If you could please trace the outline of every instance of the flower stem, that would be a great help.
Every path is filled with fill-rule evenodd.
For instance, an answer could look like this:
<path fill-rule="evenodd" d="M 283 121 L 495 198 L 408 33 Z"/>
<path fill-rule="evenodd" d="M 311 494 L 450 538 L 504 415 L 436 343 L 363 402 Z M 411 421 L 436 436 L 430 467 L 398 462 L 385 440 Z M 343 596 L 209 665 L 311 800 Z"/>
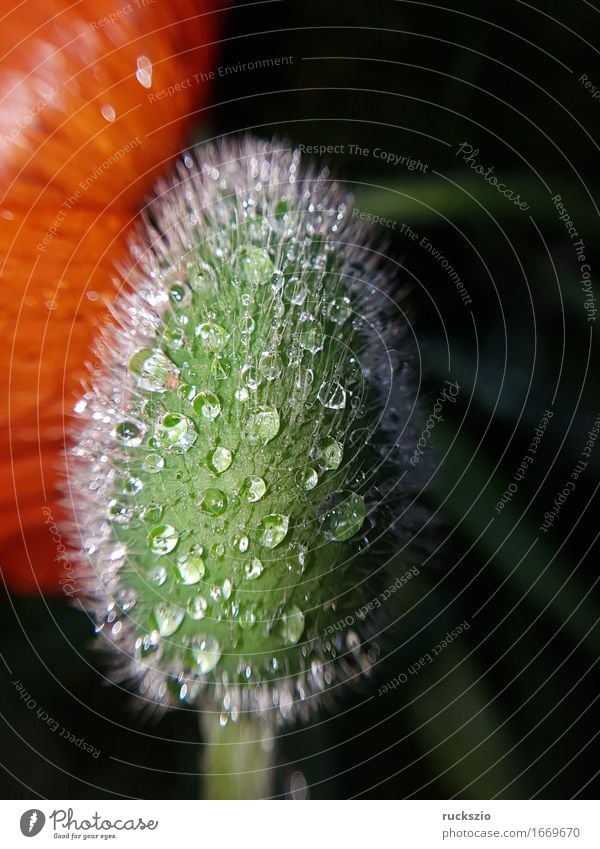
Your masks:
<path fill-rule="evenodd" d="M 203 799 L 264 799 L 272 796 L 275 775 L 274 758 L 274 735 L 271 726 L 259 721 L 250 714 L 241 714 L 235 723 L 229 720 L 225 726 L 220 725 L 218 715 L 208 711 L 199 713 L 199 719 L 204 746 L 200 773 L 203 779 Z"/>

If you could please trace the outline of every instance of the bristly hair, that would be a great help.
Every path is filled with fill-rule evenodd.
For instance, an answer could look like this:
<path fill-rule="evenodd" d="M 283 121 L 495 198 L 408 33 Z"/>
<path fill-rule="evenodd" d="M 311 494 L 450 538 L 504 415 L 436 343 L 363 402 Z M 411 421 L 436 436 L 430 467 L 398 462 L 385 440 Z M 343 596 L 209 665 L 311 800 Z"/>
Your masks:
<path fill-rule="evenodd" d="M 205 700 L 234 719 L 243 710 L 284 721 L 308 717 L 319 704 L 332 700 L 341 684 L 362 678 L 377 659 L 385 613 L 357 613 L 419 555 L 409 547 L 427 517 L 416 502 L 426 466 L 410 464 L 419 416 L 415 343 L 395 270 L 371 230 L 353 214 L 350 197 L 331 178 L 284 144 L 247 138 L 201 146 L 181 158 L 172 177 L 162 180 L 131 241 L 132 269 L 127 272 L 128 292 L 120 293 L 112 309 L 118 326 L 104 329 L 95 348 L 102 369 L 92 374 L 76 409 L 78 420 L 64 493 L 73 515 L 72 537 L 86 575 L 86 602 L 115 657 L 114 680 L 133 681 L 144 700 L 162 704 Z"/>

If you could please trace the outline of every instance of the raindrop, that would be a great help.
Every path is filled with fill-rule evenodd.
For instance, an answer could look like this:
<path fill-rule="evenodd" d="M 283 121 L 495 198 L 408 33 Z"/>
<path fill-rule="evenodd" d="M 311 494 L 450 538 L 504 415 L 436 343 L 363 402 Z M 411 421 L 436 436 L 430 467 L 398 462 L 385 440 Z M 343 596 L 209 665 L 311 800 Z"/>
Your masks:
<path fill-rule="evenodd" d="M 196 327 L 196 335 L 200 340 L 205 351 L 212 352 L 217 352 L 222 350 L 226 345 L 230 337 L 226 329 L 220 325 L 210 321 L 203 322 Z"/>

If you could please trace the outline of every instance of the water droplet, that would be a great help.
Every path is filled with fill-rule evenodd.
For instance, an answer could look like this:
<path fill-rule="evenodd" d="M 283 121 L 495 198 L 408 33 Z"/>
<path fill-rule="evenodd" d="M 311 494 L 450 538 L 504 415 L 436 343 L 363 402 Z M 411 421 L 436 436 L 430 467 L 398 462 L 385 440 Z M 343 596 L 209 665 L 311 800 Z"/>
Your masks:
<path fill-rule="evenodd" d="M 282 630 L 282 636 L 286 643 L 293 645 L 297 644 L 303 633 L 305 620 L 304 615 L 297 606 L 292 604 L 287 607 L 281 616 Z"/>
<path fill-rule="evenodd" d="M 265 495 L 267 488 L 266 482 L 260 476 L 248 476 L 243 482 L 240 489 L 240 496 L 245 500 L 249 502 L 257 502 Z"/>
<path fill-rule="evenodd" d="M 193 401 L 197 394 L 197 388 L 191 384 L 183 383 L 177 388 L 177 393 L 178 397 L 185 401 L 189 402 Z"/>
<path fill-rule="evenodd" d="M 149 575 L 149 579 L 152 583 L 158 587 L 160 587 L 164 585 L 167 579 L 168 575 L 167 569 L 163 566 L 159 566 L 152 570 Z"/>
<path fill-rule="evenodd" d="M 248 549 L 249 545 L 249 540 L 248 536 L 244 534 L 245 535 L 238 536 L 234 538 L 233 543 L 234 548 L 237 548 L 241 553 L 245 553 Z"/>
<path fill-rule="evenodd" d="M 128 495 L 135 495 L 143 490 L 143 481 L 135 476 L 130 476 L 124 480 L 123 485 L 123 492 Z"/>
<path fill-rule="evenodd" d="M 157 432 L 158 437 L 161 444 L 165 449 L 170 450 L 176 453 L 185 453 L 193 446 L 197 439 L 198 435 L 190 418 L 180 414 L 168 413 L 163 416 Z"/>
<path fill-rule="evenodd" d="M 283 371 L 283 362 L 279 354 L 273 351 L 266 351 L 261 353 L 258 366 L 259 371 L 266 380 L 270 382 L 279 378 Z"/>
<path fill-rule="evenodd" d="M 113 436 L 122 444 L 129 447 L 133 447 L 141 444 L 144 434 L 143 428 L 139 425 L 129 420 L 125 420 L 117 424 L 113 431 Z"/>
<path fill-rule="evenodd" d="M 200 509 L 209 514 L 216 516 L 221 515 L 227 510 L 227 497 L 221 490 L 214 488 L 207 489 L 199 503 Z"/>
<path fill-rule="evenodd" d="M 133 512 L 130 506 L 117 500 L 111 500 L 107 506 L 107 518 L 112 522 L 121 525 L 127 525 L 131 519 Z"/>
<path fill-rule="evenodd" d="M 344 491 L 335 494 L 326 501 L 326 512 L 321 525 L 321 533 L 328 539 L 339 541 L 345 541 L 357 534 L 365 521 L 365 507 L 363 498 L 359 494 L 348 491 Z"/>
<path fill-rule="evenodd" d="M 158 522 L 162 517 L 164 509 L 161 505 L 151 504 L 143 509 L 141 513 L 141 517 L 145 522 L 152 523 Z"/>
<path fill-rule="evenodd" d="M 137 593 L 132 589 L 126 588 L 118 591 L 115 596 L 115 600 L 123 612 L 127 612 L 135 606 L 137 599 Z"/>
<path fill-rule="evenodd" d="M 219 641 L 211 635 L 197 637 L 193 640 L 190 646 L 190 654 L 193 662 L 200 672 L 200 673 L 205 674 L 213 670 L 217 665 L 221 656 L 221 647 Z"/>
<path fill-rule="evenodd" d="M 318 474 L 312 467 L 308 467 L 305 469 L 300 471 L 297 477 L 298 481 L 303 488 L 308 491 L 314 489 L 318 483 Z"/>
<path fill-rule="evenodd" d="M 232 590 L 233 588 L 232 583 L 229 579 L 225 579 L 222 586 L 222 592 L 224 600 L 228 600 L 231 596 Z"/>
<path fill-rule="evenodd" d="M 148 57 L 144 55 L 142 55 L 137 58 L 136 67 L 136 78 L 141 85 L 145 88 L 150 88 L 152 84 L 152 63 Z"/>
<path fill-rule="evenodd" d="M 229 360 L 223 357 L 215 356 L 211 363 L 210 371 L 212 376 L 217 380 L 225 380 L 231 375 L 231 364 Z"/>
<path fill-rule="evenodd" d="M 301 306 L 305 301 L 308 294 L 308 287 L 305 281 L 297 277 L 291 277 L 284 285 L 283 294 L 285 299 L 294 305 Z"/>
<path fill-rule="evenodd" d="M 178 558 L 176 564 L 177 577 L 180 582 L 186 585 L 192 585 L 201 581 L 205 574 L 205 563 L 201 556 L 202 548 L 196 553 L 191 553 Z"/>
<path fill-rule="evenodd" d="M 243 335 L 251 335 L 254 331 L 255 327 L 255 323 L 252 317 L 248 315 L 244 315 L 240 320 L 240 330 Z"/>
<path fill-rule="evenodd" d="M 253 286 L 259 285 L 263 285 L 270 282 L 275 270 L 274 266 L 267 252 L 259 248 L 244 248 L 238 250 L 235 266 L 237 274 Z"/>
<path fill-rule="evenodd" d="M 178 607 L 167 602 L 160 602 L 154 606 L 153 611 L 154 618 L 160 636 L 169 636 L 175 633 L 182 623 L 184 619 L 185 615 L 184 611 Z"/>
<path fill-rule="evenodd" d="M 165 461 L 163 457 L 155 453 L 147 454 L 143 461 L 142 466 L 147 473 L 154 474 L 159 472 L 165 467 Z"/>
<path fill-rule="evenodd" d="M 283 541 L 288 532 L 289 526 L 289 517 L 282 514 L 271 514 L 264 517 L 261 521 L 258 527 L 259 540 L 262 545 L 269 549 L 273 549 Z"/>
<path fill-rule="evenodd" d="M 331 301 L 327 307 L 326 312 L 327 317 L 336 324 L 341 325 L 351 316 L 350 298 L 344 296 Z"/>
<path fill-rule="evenodd" d="M 211 546 L 210 551 L 212 556 L 218 559 L 222 559 L 225 554 L 225 546 L 221 543 L 216 543 Z"/>
<path fill-rule="evenodd" d="M 319 441 L 315 455 L 322 469 L 327 470 L 334 470 L 340 467 L 343 454 L 343 449 L 342 445 L 331 437 L 325 437 Z"/>
<path fill-rule="evenodd" d="M 206 598 L 200 594 L 194 594 L 188 601 L 186 607 L 188 614 L 192 619 L 197 620 L 204 618 L 208 605 Z"/>
<path fill-rule="evenodd" d="M 243 403 L 247 401 L 249 397 L 249 393 L 247 387 L 241 387 L 236 390 L 235 395 L 235 399 Z"/>
<path fill-rule="evenodd" d="M 160 641 L 158 632 L 154 630 L 152 632 L 136 639 L 134 647 L 135 658 L 140 661 L 144 661 L 150 657 L 157 657 L 160 653 Z"/>
<path fill-rule="evenodd" d="M 261 560 L 257 558 L 252 558 L 249 562 L 245 564 L 244 569 L 244 575 L 247 580 L 255 580 L 261 575 L 264 570 L 263 564 Z"/>
<path fill-rule="evenodd" d="M 311 317 L 307 317 L 304 321 L 300 323 L 299 328 L 298 342 L 302 348 L 314 354 L 320 351 L 324 345 L 324 336 L 322 327 L 320 323 Z"/>
<path fill-rule="evenodd" d="M 194 411 L 199 415 L 211 421 L 218 417 L 221 412 L 221 402 L 218 396 L 209 390 L 205 390 L 198 393 L 194 399 L 193 404 Z"/>
<path fill-rule="evenodd" d="M 211 470 L 217 474 L 221 474 L 227 470 L 231 466 L 232 462 L 233 456 L 230 450 L 221 446 L 217 446 L 209 455 L 208 460 L 208 464 Z"/>
<path fill-rule="evenodd" d="M 343 409 L 346 404 L 346 391 L 342 385 L 337 381 L 329 382 L 326 381 L 321 384 L 317 395 L 318 399 L 325 408 L 336 410 Z"/>
<path fill-rule="evenodd" d="M 247 364 L 241 368 L 241 378 L 246 387 L 252 391 L 256 391 L 262 382 L 261 377 L 257 372 L 257 370 L 253 365 Z"/>
<path fill-rule="evenodd" d="M 260 444 L 265 445 L 270 441 L 278 434 L 280 427 L 280 419 L 279 414 L 276 408 L 271 406 L 261 406 L 253 410 L 250 414 L 246 423 L 246 436 L 250 444 Z"/>
<path fill-rule="evenodd" d="M 142 349 L 134 354 L 129 360 L 128 368 L 137 386 L 142 389 L 161 393 L 167 390 L 169 381 L 174 375 L 175 370 L 173 365 L 163 352 L 157 349 Z"/>
<path fill-rule="evenodd" d="M 149 533 L 147 537 L 148 544 L 151 550 L 155 555 L 160 556 L 170 553 L 176 546 L 179 539 L 179 535 L 175 528 L 167 524 L 161 524 L 152 529 Z"/>
<path fill-rule="evenodd" d="M 245 609 L 241 614 L 239 618 L 239 626 L 244 630 L 249 630 L 253 628 L 256 622 L 256 615 L 254 611 L 250 609 Z"/>
<path fill-rule="evenodd" d="M 210 352 L 217 352 L 222 350 L 226 345 L 230 337 L 226 329 L 222 326 L 211 321 L 203 322 L 196 327 L 196 336 L 200 341 L 204 350 Z"/>
<path fill-rule="evenodd" d="M 299 368 L 296 376 L 295 385 L 297 389 L 303 392 L 307 392 L 314 380 L 314 374 L 312 369 L 308 368 Z"/>

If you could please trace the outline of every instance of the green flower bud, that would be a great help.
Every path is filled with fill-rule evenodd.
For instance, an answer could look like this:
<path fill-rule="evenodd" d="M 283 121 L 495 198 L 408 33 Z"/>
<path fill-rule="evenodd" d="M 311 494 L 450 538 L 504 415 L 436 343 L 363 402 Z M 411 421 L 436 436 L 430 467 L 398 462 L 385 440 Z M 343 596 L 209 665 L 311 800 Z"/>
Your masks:
<path fill-rule="evenodd" d="M 370 667 L 378 649 L 368 638 L 373 625 L 357 612 L 373 595 L 388 557 L 376 557 L 413 526 L 409 508 L 399 519 L 397 512 L 413 495 L 415 482 L 407 448 L 414 397 L 407 366 L 398 354 L 408 326 L 389 292 L 376 251 L 363 247 L 366 232 L 353 221 L 349 200 L 327 176 L 301 164 L 299 153 L 246 139 L 242 143 L 205 147 L 183 159 L 174 178 L 162 184 L 131 250 L 138 265 L 130 281 L 131 293 L 117 298 L 118 329 L 108 331 L 97 347 L 103 369 L 76 407 L 82 421 L 71 457 L 70 492 L 83 559 L 95 570 L 90 593 L 100 633 L 118 649 L 121 678 L 135 677 L 145 698 L 162 702 L 207 700 L 234 717 L 241 711 L 275 712 L 280 718 L 308 714 L 322 695 Z"/>

